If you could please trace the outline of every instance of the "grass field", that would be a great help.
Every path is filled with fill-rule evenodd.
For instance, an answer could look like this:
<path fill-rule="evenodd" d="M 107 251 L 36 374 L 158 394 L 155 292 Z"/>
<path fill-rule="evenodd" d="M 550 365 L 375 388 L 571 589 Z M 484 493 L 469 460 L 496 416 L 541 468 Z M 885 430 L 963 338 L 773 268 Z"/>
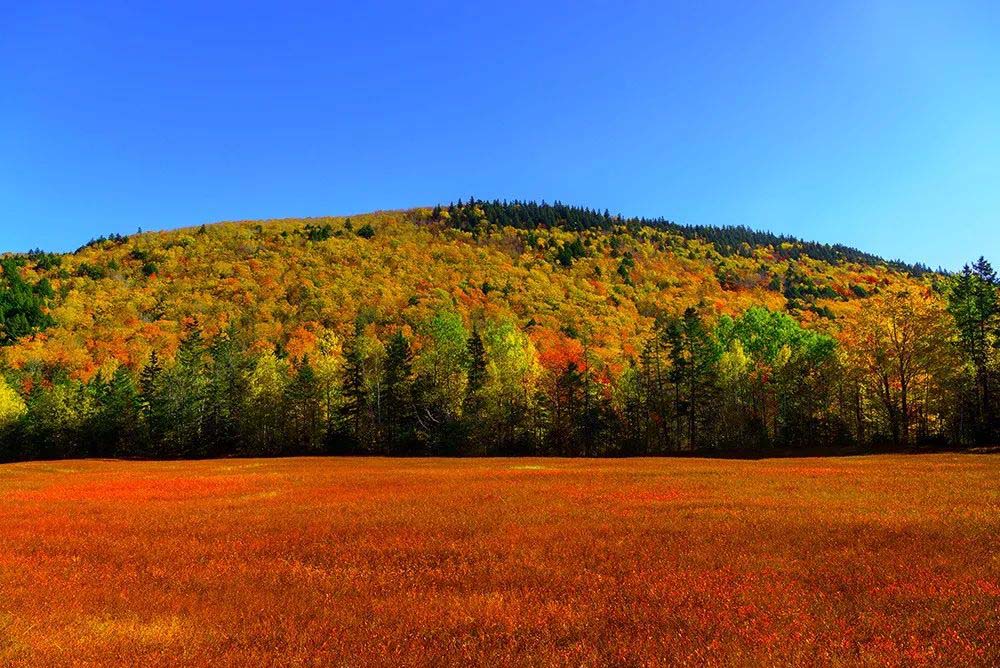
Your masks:
<path fill-rule="evenodd" d="M 1000 455 L 932 455 L 748 461 L 689 459 L 593 460 L 402 460 L 337 458 L 150 463 L 80 461 L 0 465 L 0 666 L 440 666 L 843 665 L 1000 665 Z"/>

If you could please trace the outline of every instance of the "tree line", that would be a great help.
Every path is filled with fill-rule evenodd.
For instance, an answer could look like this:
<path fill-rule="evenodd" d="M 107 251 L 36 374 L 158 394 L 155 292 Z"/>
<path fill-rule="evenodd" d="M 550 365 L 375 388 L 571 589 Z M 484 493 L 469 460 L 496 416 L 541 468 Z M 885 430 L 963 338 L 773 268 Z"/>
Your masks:
<path fill-rule="evenodd" d="M 998 442 L 1000 310 L 997 274 L 983 258 L 949 280 L 943 299 L 928 288 L 892 289 L 870 297 L 861 313 L 834 335 L 806 328 L 788 314 L 754 305 L 738 316 L 717 316 L 701 304 L 656 315 L 651 331 L 621 368 L 611 368 L 592 353 L 586 332 L 558 332 L 543 346 L 532 324 L 503 316 L 472 321 L 446 305 L 412 328 L 360 313 L 349 332 L 324 332 L 308 355 L 264 347 L 236 323 L 209 339 L 196 319 L 186 321 L 181 345 L 169 355 L 154 351 L 140 370 L 123 366 L 83 382 L 57 369 L 6 370 L 0 378 L 0 458 L 269 456 L 299 454 L 622 456 L 715 451 L 767 452 L 824 448 L 939 445 L 960 446 Z M 4 266 L 7 285 L 0 315 L 18 331 L 45 289 L 20 283 Z"/>
<path fill-rule="evenodd" d="M 485 221 L 501 226 L 508 226 L 519 229 L 553 228 L 557 227 L 577 231 L 596 229 L 610 231 L 616 226 L 624 226 L 636 230 L 649 227 L 675 233 L 687 239 L 697 239 L 710 242 L 722 256 L 747 255 L 755 248 L 768 247 L 773 249 L 776 257 L 783 259 L 797 259 L 806 256 L 834 264 L 850 262 L 871 266 L 883 265 L 916 277 L 932 272 L 925 264 L 891 260 L 841 244 L 828 244 L 803 240 L 790 235 L 780 235 L 739 225 L 716 226 L 679 224 L 664 218 L 624 217 L 619 214 L 613 215 L 606 209 L 602 211 L 558 203 L 489 200 L 477 200 L 473 197 L 464 202 L 460 199 L 446 207 L 436 206 L 431 214 L 433 219 L 446 221 L 457 229 L 474 230 Z"/>

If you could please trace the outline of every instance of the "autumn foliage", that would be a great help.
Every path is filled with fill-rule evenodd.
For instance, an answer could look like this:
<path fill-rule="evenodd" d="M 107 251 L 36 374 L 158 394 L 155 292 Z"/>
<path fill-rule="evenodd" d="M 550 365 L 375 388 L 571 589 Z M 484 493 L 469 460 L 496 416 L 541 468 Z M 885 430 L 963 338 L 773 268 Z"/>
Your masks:
<path fill-rule="evenodd" d="M 98 239 L 70 255 L 35 253 L 5 258 L 0 289 L 0 402 L 0 459 L 106 455 L 185 456 L 315 453 L 629 455 L 713 449 L 959 445 L 992 441 L 997 435 L 997 280 L 985 260 L 961 276 L 947 276 L 854 251 L 734 228 L 686 228 L 663 221 L 631 220 L 567 206 L 471 201 L 450 206 L 334 218 L 240 222 Z"/>

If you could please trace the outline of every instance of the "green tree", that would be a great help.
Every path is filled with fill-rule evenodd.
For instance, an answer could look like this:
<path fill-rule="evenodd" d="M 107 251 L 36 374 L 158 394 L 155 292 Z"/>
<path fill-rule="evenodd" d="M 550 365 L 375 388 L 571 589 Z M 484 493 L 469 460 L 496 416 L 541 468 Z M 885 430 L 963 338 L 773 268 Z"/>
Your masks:
<path fill-rule="evenodd" d="M 670 379 L 674 386 L 678 434 L 684 433 L 682 442 L 687 449 L 695 449 L 711 445 L 711 440 L 706 432 L 711 424 L 710 415 L 716 393 L 717 369 L 720 353 L 717 343 L 695 307 L 688 307 L 682 317 L 673 321 L 668 329 L 667 336 L 670 346 L 670 360 L 671 364 Z"/>
<path fill-rule="evenodd" d="M 21 275 L 18 261 L 9 257 L 0 261 L 0 346 L 8 345 L 23 337 L 53 325 L 54 321 L 45 310 L 48 300 L 54 295 L 48 280 L 44 279 L 33 285 L 24 280 Z"/>
<path fill-rule="evenodd" d="M 996 413 L 993 384 L 994 369 L 1000 338 L 1000 304 L 997 275 L 988 261 L 982 257 L 971 266 L 967 265 L 954 280 L 948 293 L 948 309 L 957 327 L 959 347 L 973 369 L 975 393 L 974 407 L 976 440 L 987 442 L 997 436 Z"/>
<path fill-rule="evenodd" d="M 468 333 L 459 314 L 450 310 L 443 310 L 434 315 L 423 327 L 423 334 L 426 344 L 414 362 L 415 381 L 414 389 L 418 435 L 424 444 L 427 452 L 433 454 L 443 454 L 453 451 L 458 444 L 460 426 L 459 422 L 467 384 L 468 352 L 467 345 Z"/>
<path fill-rule="evenodd" d="M 817 413 L 826 396 L 827 383 L 819 382 L 828 366 L 834 363 L 835 342 L 830 336 L 803 328 L 796 320 L 784 313 L 774 312 L 762 307 L 751 307 L 738 318 L 722 317 L 715 333 L 722 352 L 719 362 L 720 380 L 724 386 L 723 403 L 732 408 L 723 412 L 735 421 L 730 422 L 727 436 L 731 445 L 758 447 L 774 443 L 803 444 L 803 438 L 820 438 Z"/>
<path fill-rule="evenodd" d="M 311 453 L 319 452 L 323 443 L 325 424 L 323 410 L 323 399 L 321 389 L 314 370 L 306 355 L 296 368 L 295 374 L 286 388 L 286 415 L 289 435 L 296 450 Z"/>
<path fill-rule="evenodd" d="M 140 446 L 141 438 L 142 407 L 139 392 L 132 374 L 125 365 L 118 365 L 108 382 L 104 382 L 100 375 L 93 382 L 97 405 L 91 426 L 89 430 L 97 453 L 108 456 L 126 456 L 136 453 Z"/>
<path fill-rule="evenodd" d="M 386 354 L 384 386 L 385 446 L 388 454 L 399 454 L 407 451 L 414 437 L 414 426 L 413 405 L 411 393 L 413 358 L 409 342 L 401 331 L 397 330 L 391 338 L 386 348 Z"/>
<path fill-rule="evenodd" d="M 487 430 L 481 437 L 482 443 L 497 454 L 509 454 L 522 453 L 530 450 L 533 432 L 531 428 L 532 402 L 541 370 L 534 347 L 525 333 L 509 318 L 489 322 L 478 345 L 476 332 L 470 340 L 468 383 L 470 389 L 476 386 L 480 401 L 478 408 L 479 424 Z"/>
<path fill-rule="evenodd" d="M 162 403 L 163 431 L 163 437 L 159 444 L 161 455 L 170 457 L 203 456 L 209 454 L 209 444 L 204 440 L 207 412 L 209 386 L 206 359 L 206 349 L 200 329 L 195 323 L 187 327 L 186 334 L 178 350 L 174 364 L 160 374 L 157 396 Z"/>
<path fill-rule="evenodd" d="M 95 404 L 92 395 L 81 382 L 61 379 L 49 384 L 37 383 L 28 396 L 24 418 L 24 437 L 30 445 L 26 454 L 33 457 L 48 458 L 89 456 L 93 454 L 89 449 L 91 444 L 84 438 L 85 432 L 84 427 L 92 418 Z"/>
<path fill-rule="evenodd" d="M 355 336 L 345 344 L 341 392 L 342 402 L 339 408 L 339 424 L 335 434 L 330 437 L 337 442 L 334 446 L 341 451 L 371 453 L 381 444 L 379 434 L 381 406 L 381 380 L 372 381 L 379 371 L 372 359 L 372 342 L 363 332 L 363 327 L 357 326 Z M 373 385 L 377 391 L 373 394 Z"/>
<path fill-rule="evenodd" d="M 241 446 L 242 435 L 246 429 L 246 405 L 249 394 L 249 383 L 248 362 L 236 340 L 237 332 L 234 327 L 215 337 L 208 349 L 208 364 L 206 369 L 204 441 L 204 450 L 213 455 L 236 452 Z"/>
<path fill-rule="evenodd" d="M 246 412 L 247 432 L 240 436 L 247 441 L 246 452 L 255 455 L 276 455 L 287 449 L 287 438 L 284 427 L 285 421 L 285 391 L 288 380 L 285 360 L 280 359 L 272 352 L 267 352 L 257 356 L 252 362 L 248 380 L 248 394 Z"/>

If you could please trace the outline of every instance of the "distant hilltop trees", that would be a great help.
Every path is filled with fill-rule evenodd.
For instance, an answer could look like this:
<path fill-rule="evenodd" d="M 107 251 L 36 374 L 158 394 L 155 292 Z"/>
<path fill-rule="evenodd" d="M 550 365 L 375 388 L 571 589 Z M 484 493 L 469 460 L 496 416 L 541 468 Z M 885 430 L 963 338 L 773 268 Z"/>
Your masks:
<path fill-rule="evenodd" d="M 683 225 L 661 218 L 624 218 L 620 215 L 611 215 L 606 208 L 602 214 L 596 210 L 571 206 L 556 202 L 552 204 L 531 202 L 481 201 L 471 198 L 464 204 L 461 199 L 443 208 L 439 205 L 433 209 L 433 216 L 437 221 L 447 211 L 449 223 L 461 229 L 473 229 L 483 217 L 494 224 L 522 229 L 533 229 L 541 227 L 561 227 L 572 230 L 609 230 L 618 225 L 632 228 L 651 227 L 670 231 L 690 239 L 699 239 L 712 243 L 718 252 L 724 255 L 747 254 L 752 248 L 771 247 L 781 258 L 794 259 L 804 255 L 830 263 L 853 262 L 868 265 L 884 265 L 917 276 L 932 272 L 929 267 L 920 263 L 907 263 L 897 260 L 889 260 L 840 244 L 826 244 L 802 240 L 795 237 L 753 230 L 744 226 L 727 226 Z"/>

